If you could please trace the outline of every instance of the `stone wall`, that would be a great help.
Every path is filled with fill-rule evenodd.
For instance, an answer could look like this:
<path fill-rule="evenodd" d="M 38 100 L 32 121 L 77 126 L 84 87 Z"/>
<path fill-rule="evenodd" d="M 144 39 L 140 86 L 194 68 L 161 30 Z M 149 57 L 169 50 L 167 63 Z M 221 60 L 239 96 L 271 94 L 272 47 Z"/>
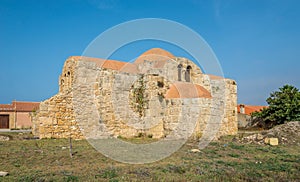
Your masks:
<path fill-rule="evenodd" d="M 183 138 L 188 136 L 193 133 L 195 137 L 200 137 L 204 134 L 215 138 L 224 135 L 231 135 L 237 133 L 237 113 L 236 109 L 237 101 L 237 88 L 235 82 L 229 79 L 212 79 L 207 75 L 203 74 L 199 67 L 187 59 L 183 58 L 175 58 L 162 63 L 154 60 L 150 61 L 146 60 L 138 64 L 134 64 L 130 65 L 132 69 L 125 71 L 113 69 L 103 66 L 103 61 L 92 58 L 87 58 L 70 57 L 65 63 L 62 73 L 59 79 L 60 90 L 58 94 L 40 104 L 40 109 L 33 118 L 33 133 L 41 138 L 99 138 L 113 136 L 131 137 L 142 135 L 157 138 L 167 137 L 176 138 Z M 182 98 L 166 98 L 166 93 L 170 88 L 171 84 L 176 82 L 183 84 L 195 84 L 211 93 L 212 97 Z M 180 63 L 181 66 L 180 73 L 178 67 Z M 199 92 L 197 89 L 191 92 Z"/>
<path fill-rule="evenodd" d="M 30 128 L 32 127 L 31 116 L 30 117 L 31 113 L 29 112 L 16 112 L 16 117 L 17 121 L 16 124 L 16 128 Z"/>
<path fill-rule="evenodd" d="M 0 115 L 8 115 L 9 117 L 9 129 L 30 129 L 32 126 L 32 121 L 31 114 L 32 116 L 33 112 L 25 112 L 7 111 L 0 111 Z"/>
<path fill-rule="evenodd" d="M 84 138 L 80 130 L 78 123 L 75 118 L 72 98 L 72 79 L 74 79 L 74 74 L 76 62 L 71 58 L 66 61 L 64 66 L 63 71 L 59 79 L 60 90 L 58 94 L 45 101 L 41 102 L 39 110 L 32 116 L 33 124 L 33 134 L 42 138 L 68 138 L 70 137 L 79 139 Z"/>
<path fill-rule="evenodd" d="M 59 94 L 41 103 L 39 112 L 34 116 L 34 120 L 33 133 L 41 138 L 70 138 L 68 137 L 77 138 L 83 138 L 83 136 L 76 121 L 72 104 L 72 99 L 70 96 Z"/>

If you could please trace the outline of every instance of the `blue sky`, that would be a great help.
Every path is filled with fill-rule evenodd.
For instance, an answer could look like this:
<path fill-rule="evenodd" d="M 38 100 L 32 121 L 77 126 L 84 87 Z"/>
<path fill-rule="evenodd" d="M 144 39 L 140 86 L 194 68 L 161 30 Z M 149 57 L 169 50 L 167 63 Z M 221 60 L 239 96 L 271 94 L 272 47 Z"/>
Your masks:
<path fill-rule="evenodd" d="M 66 58 L 73 55 L 81 55 L 86 47 L 102 32 L 116 25 L 130 20 L 144 18 L 160 18 L 172 20 L 185 25 L 200 34 L 208 43 L 214 51 L 220 62 L 225 76 L 236 80 L 238 84 L 238 102 L 248 104 L 263 105 L 270 92 L 274 91 L 285 84 L 292 84 L 300 89 L 300 48 L 300 1 L 294 0 L 194 0 L 177 1 L 175 0 L 147 1 L 132 0 L 128 1 L 108 0 L 101 1 L 93 0 L 74 0 L 70 1 L 50 0 L 40 1 L 0 0 L 0 51 L 1 55 L 0 88 L 0 103 L 9 103 L 13 100 L 42 101 L 58 93 L 58 78 Z M 134 49 L 135 46 L 127 46 L 128 51 L 120 51 L 112 57 L 126 62 L 152 47 L 169 48 L 165 45 L 158 42 L 146 42 L 139 43 L 138 48 Z M 177 56 L 187 56 L 184 52 L 169 47 L 172 53 Z"/>

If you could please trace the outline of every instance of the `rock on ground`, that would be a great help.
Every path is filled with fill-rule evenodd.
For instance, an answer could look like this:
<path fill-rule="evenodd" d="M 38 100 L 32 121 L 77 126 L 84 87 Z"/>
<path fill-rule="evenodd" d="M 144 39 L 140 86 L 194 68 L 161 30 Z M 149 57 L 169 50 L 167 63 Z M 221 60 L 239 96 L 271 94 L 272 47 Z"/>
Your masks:
<path fill-rule="evenodd" d="M 237 139 L 240 143 L 245 143 L 266 144 L 264 139 L 277 138 L 278 138 L 278 142 L 279 144 L 288 145 L 295 145 L 300 146 L 300 122 L 298 121 L 294 121 L 292 122 L 288 122 L 284 124 L 276 126 L 268 130 L 255 134 L 241 138 Z"/>
<path fill-rule="evenodd" d="M 0 134 L 0 141 L 8 141 L 9 139 L 9 137 L 5 136 L 1 136 Z"/>
<path fill-rule="evenodd" d="M 3 176 L 1 177 L 8 175 L 8 172 L 0 171 L 0 176 Z"/>

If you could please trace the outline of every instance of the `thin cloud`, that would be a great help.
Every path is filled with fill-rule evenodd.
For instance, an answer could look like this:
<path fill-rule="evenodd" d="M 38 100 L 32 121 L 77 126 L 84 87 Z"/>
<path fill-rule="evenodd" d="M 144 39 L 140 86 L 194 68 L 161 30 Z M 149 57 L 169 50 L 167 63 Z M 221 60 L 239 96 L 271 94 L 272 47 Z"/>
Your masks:
<path fill-rule="evenodd" d="M 100 0 L 102 1 L 96 0 L 88 0 L 88 3 L 93 6 L 100 10 L 110 10 L 114 9 L 118 6 L 119 2 L 118 0 Z"/>

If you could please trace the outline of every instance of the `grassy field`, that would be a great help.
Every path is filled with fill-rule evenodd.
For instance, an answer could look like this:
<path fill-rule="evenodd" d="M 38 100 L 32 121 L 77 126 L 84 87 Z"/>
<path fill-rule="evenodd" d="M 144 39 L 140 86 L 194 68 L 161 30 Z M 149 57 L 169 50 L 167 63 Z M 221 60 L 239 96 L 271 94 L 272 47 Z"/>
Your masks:
<path fill-rule="evenodd" d="M 197 148 L 197 143 L 194 141 L 189 141 L 178 151 L 169 157 L 156 163 L 149 164 L 131 165 L 117 162 L 105 157 L 98 152 L 85 140 L 77 141 L 73 141 L 73 149 L 74 155 L 72 159 L 69 154 L 69 141 L 65 139 L 20 140 L 25 136 L 17 133 L 7 133 L 13 140 L 0 142 L 0 171 L 6 171 L 10 174 L 4 177 L 0 177 L 0 181 L 300 181 L 300 150 L 299 146 L 283 146 L 245 145 L 233 142 L 231 137 L 225 137 L 217 142 L 213 142 L 207 147 L 199 153 L 190 152 L 190 149 Z"/>

